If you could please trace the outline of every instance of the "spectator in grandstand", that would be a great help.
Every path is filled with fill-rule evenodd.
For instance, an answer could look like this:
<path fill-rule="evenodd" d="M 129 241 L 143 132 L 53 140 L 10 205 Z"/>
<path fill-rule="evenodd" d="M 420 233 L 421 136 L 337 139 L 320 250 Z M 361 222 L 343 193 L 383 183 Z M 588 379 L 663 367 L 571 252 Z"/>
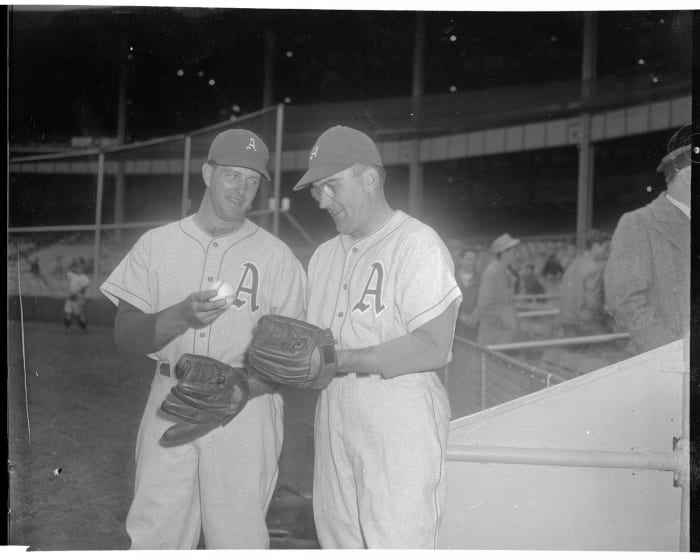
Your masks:
<path fill-rule="evenodd" d="M 475 313 L 480 283 L 481 275 L 477 270 L 477 250 L 472 247 L 463 247 L 458 254 L 458 267 L 456 275 L 456 279 L 463 296 L 459 311 L 456 334 L 472 340 L 476 340 L 478 319 Z"/>
<path fill-rule="evenodd" d="M 512 262 L 507 265 L 507 271 L 511 278 L 511 282 L 513 289 L 514 294 L 519 294 L 521 290 L 520 267 L 521 259 L 520 255 L 516 253 L 512 260 Z"/>
<path fill-rule="evenodd" d="M 74 318 L 83 332 L 87 333 L 87 324 L 84 312 L 84 308 L 86 300 L 86 293 L 91 281 L 85 273 L 84 261 L 81 259 L 79 262 L 73 261 L 67 273 L 69 284 L 69 295 L 64 304 L 64 313 L 63 318 L 64 328 L 64 332 L 68 333 Z"/>
<path fill-rule="evenodd" d="M 558 283 L 563 275 L 564 270 L 555 253 L 550 253 L 544 264 L 542 272 L 543 276 L 548 283 Z"/>
<path fill-rule="evenodd" d="M 517 256 L 515 248 L 520 241 L 505 233 L 496 239 L 492 244 L 491 249 L 495 257 L 489 264 L 482 277 L 478 295 L 476 311 L 478 322 L 477 343 L 484 345 L 512 342 L 519 337 L 518 316 L 514 301 L 514 293 L 513 279 L 508 270 L 508 266 L 514 266 Z"/>
<path fill-rule="evenodd" d="M 691 124 L 679 128 L 670 139 L 667 151 L 656 170 L 664 175 L 668 189 L 646 206 L 624 214 L 619 221 L 611 242 L 611 253 L 604 274 L 604 282 L 607 304 L 619 328 L 630 333 L 631 351 L 641 353 L 684 337 L 689 330 L 691 152 Z"/>
<path fill-rule="evenodd" d="M 521 289 L 520 293 L 528 295 L 536 295 L 545 293 L 545 289 L 535 272 L 535 267 L 533 263 L 526 263 L 521 273 Z"/>
<path fill-rule="evenodd" d="M 557 254 L 557 259 L 562 267 L 563 271 L 565 271 L 571 263 L 575 259 L 577 255 L 577 251 L 576 246 L 572 243 L 567 243 L 563 242 L 561 247 Z"/>
<path fill-rule="evenodd" d="M 564 272 L 560 286 L 560 304 L 559 327 L 561 336 L 581 336 L 604 333 L 609 330 L 606 324 L 604 308 L 603 277 L 603 268 L 609 252 L 610 235 L 592 228 L 586 235 L 585 243 L 586 249 L 571 262 Z"/>

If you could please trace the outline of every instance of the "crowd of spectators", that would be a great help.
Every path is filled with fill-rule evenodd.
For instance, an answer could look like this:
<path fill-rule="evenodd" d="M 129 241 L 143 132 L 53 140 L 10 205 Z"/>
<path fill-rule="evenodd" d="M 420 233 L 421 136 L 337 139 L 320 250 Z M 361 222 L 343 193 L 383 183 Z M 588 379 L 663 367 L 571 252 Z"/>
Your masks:
<path fill-rule="evenodd" d="M 457 334 L 487 346 L 519 341 L 531 338 L 538 332 L 522 328 L 521 319 L 525 305 L 549 305 L 557 319 L 545 338 L 579 337 L 620 331 L 628 333 L 630 353 L 641 353 L 689 335 L 689 323 L 691 147 L 692 129 L 686 124 L 671 137 L 667 152 L 656 171 L 663 174 L 668 188 L 648 205 L 622 215 L 613 234 L 593 229 L 587 232 L 584 247 L 578 252 L 572 239 L 548 240 L 519 240 L 505 233 L 496 238 L 487 249 L 478 245 L 464 244 L 455 254 L 457 279 L 464 297 L 460 310 Z"/>
<path fill-rule="evenodd" d="M 572 238 L 515 240 L 508 234 L 501 235 L 488 247 L 474 243 L 465 243 L 455 250 L 456 277 L 463 294 L 463 299 L 456 331 L 457 335 L 485 344 L 498 344 L 531 338 L 534 334 L 528 329 L 523 329 L 517 318 L 518 311 L 536 308 L 559 308 L 563 304 L 566 309 L 561 317 L 555 319 L 556 328 L 548 331 L 552 336 L 569 336 L 610 332 L 612 328 L 610 320 L 605 316 L 602 286 L 602 272 L 609 245 L 610 235 L 593 229 L 588 236 L 589 244 L 584 252 L 578 253 Z"/>

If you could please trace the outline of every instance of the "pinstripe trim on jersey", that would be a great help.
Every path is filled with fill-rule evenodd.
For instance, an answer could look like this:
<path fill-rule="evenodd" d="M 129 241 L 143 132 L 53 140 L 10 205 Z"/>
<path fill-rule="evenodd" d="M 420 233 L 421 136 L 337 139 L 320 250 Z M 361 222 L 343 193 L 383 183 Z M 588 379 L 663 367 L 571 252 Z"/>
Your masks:
<path fill-rule="evenodd" d="M 442 440 L 439 432 L 439 428 L 435 419 L 436 411 L 436 405 L 433 393 L 432 387 L 429 387 L 427 391 L 430 397 L 431 406 L 433 413 L 433 425 L 435 429 L 435 438 L 440 448 L 440 458 L 437 467 L 437 472 L 439 473 L 438 482 L 433 493 L 434 509 L 436 517 L 435 530 L 433 537 L 433 546 L 437 550 L 440 523 L 442 513 L 440 495 L 440 486 L 446 475 L 445 471 L 446 467 L 445 463 L 446 459 L 446 450 L 443 446 Z"/>
<path fill-rule="evenodd" d="M 132 297 L 136 300 L 143 303 L 145 307 L 150 309 L 152 307 L 150 303 L 137 294 L 133 292 L 116 285 L 106 280 L 102 285 L 102 287 L 107 287 L 112 289 L 108 290 L 118 299 L 124 299 L 126 298 L 119 297 L 118 294 L 119 293 L 128 295 Z M 124 300 L 128 302 L 126 303 L 131 303 L 131 301 Z"/>
<path fill-rule="evenodd" d="M 450 290 L 441 300 L 431 307 L 423 311 L 407 321 L 406 324 L 408 328 L 414 321 L 429 313 L 435 309 L 441 307 L 445 301 L 452 295 L 450 302 L 458 297 L 460 292 L 459 288 L 455 286 L 455 287 Z M 454 293 L 457 292 L 457 294 Z"/>
<path fill-rule="evenodd" d="M 187 231 L 183 226 L 184 221 L 191 218 L 192 217 L 188 217 L 178 222 L 178 226 L 184 235 L 192 239 L 201 247 L 203 252 L 206 254 L 206 249 L 200 240 L 198 239 Z M 193 221 L 193 218 L 190 220 Z"/>

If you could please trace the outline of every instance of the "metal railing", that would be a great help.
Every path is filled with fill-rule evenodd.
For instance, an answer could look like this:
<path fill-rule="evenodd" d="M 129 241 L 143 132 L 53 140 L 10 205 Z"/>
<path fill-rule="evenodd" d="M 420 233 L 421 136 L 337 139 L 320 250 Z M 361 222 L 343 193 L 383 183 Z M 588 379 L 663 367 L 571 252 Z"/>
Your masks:
<path fill-rule="evenodd" d="M 607 334 L 552 339 L 527 341 L 488 345 L 487 348 L 491 350 L 500 352 L 516 350 L 536 349 L 563 346 L 571 346 L 595 344 L 614 342 L 629 339 L 629 333 L 611 333 Z"/>
<path fill-rule="evenodd" d="M 160 226 L 173 221 L 173 219 L 151 220 L 117 220 L 116 183 L 115 187 L 115 220 L 105 221 L 103 215 L 106 185 L 106 176 L 114 177 L 116 182 L 120 174 L 123 180 L 126 168 L 155 165 L 162 156 L 173 158 L 167 165 L 171 167 L 181 153 L 181 162 L 176 167 L 182 174 L 180 193 L 176 199 L 170 198 L 164 202 L 171 205 L 174 200 L 179 200 L 178 216 L 185 217 L 190 211 L 190 183 L 193 157 L 204 158 L 213 134 L 232 125 L 231 121 L 226 121 L 181 134 L 166 136 L 119 146 L 113 146 L 52 154 L 37 155 L 13 158 L 11 164 L 40 164 L 44 162 L 61 162 L 68 166 L 86 168 L 95 174 L 93 223 L 80 223 L 11 227 L 7 230 L 9 235 L 33 234 L 38 235 L 67 232 L 85 232 L 93 234 L 92 247 L 92 272 L 93 280 L 89 296 L 94 297 L 101 279 L 101 254 L 103 246 L 102 236 L 105 231 L 144 230 Z M 235 127 L 254 119 L 259 119 L 274 112 L 276 116 L 275 125 L 275 149 L 273 154 L 272 195 L 265 208 L 249 211 L 246 215 L 250 217 L 272 215 L 271 231 L 279 237 L 280 215 L 286 216 L 288 222 L 310 246 L 315 246 L 315 242 L 289 212 L 288 200 L 281 200 L 282 144 L 284 121 L 284 104 L 279 104 L 244 116 L 236 120 Z M 115 158 L 108 162 L 107 156 Z M 20 249 L 18 240 L 18 254 Z"/>
<path fill-rule="evenodd" d="M 444 381 L 447 388 L 454 417 L 464 416 L 548 387 L 554 384 L 564 382 L 566 378 L 556 373 L 551 372 L 485 347 L 459 336 L 455 336 L 452 361 L 444 368 Z"/>

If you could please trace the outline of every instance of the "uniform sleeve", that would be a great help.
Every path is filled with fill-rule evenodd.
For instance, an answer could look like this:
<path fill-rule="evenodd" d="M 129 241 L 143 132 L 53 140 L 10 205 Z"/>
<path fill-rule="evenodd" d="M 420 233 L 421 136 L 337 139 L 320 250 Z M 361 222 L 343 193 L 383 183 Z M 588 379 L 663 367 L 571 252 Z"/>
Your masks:
<path fill-rule="evenodd" d="M 275 268 L 273 276 L 273 281 L 270 287 L 270 308 L 272 313 L 303 320 L 305 316 L 307 297 L 307 277 L 302 265 L 290 249 L 285 248 L 281 260 Z"/>
<path fill-rule="evenodd" d="M 659 334 L 666 330 L 655 315 L 655 311 L 649 299 L 652 277 L 651 250 L 647 231 L 640 219 L 632 213 L 623 215 L 614 233 L 611 243 L 611 252 L 605 268 L 604 277 L 605 298 L 617 324 L 628 331 L 635 347 L 642 352 L 667 342 L 659 340 Z"/>
<path fill-rule="evenodd" d="M 444 366 L 450 359 L 457 313 L 456 303 L 435 318 L 425 323 L 408 334 L 378 345 L 376 349 L 377 365 L 383 377 L 388 378 L 418 371 L 428 371 L 437 369 Z"/>
<path fill-rule="evenodd" d="M 131 250 L 112 272 L 100 287 L 100 291 L 114 304 L 118 305 L 118 300 L 123 300 L 145 313 L 154 313 L 153 300 L 149 284 L 149 266 L 152 242 L 152 235 L 148 232 L 139 239 Z"/>
<path fill-rule="evenodd" d="M 397 303 L 407 329 L 410 332 L 440 315 L 454 302 L 461 303 L 462 295 L 454 276 L 454 265 L 448 251 L 437 235 L 431 232 L 430 234 L 412 235 L 408 237 L 401 256 L 402 263 L 397 281 Z"/>

